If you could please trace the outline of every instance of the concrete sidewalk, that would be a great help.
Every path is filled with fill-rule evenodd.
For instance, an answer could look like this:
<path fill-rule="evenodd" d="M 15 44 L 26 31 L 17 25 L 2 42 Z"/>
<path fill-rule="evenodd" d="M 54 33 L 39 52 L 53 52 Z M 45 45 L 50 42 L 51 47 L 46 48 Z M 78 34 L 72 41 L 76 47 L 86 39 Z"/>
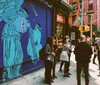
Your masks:
<path fill-rule="evenodd" d="M 48 85 L 44 83 L 44 68 L 41 69 L 36 71 L 25 75 L 21 77 L 10 81 L 5 83 L 0 84 L 1 85 Z M 60 63 L 57 64 L 56 69 L 56 74 L 58 78 L 54 79 L 54 83 L 53 81 L 52 85 L 77 85 L 76 76 L 76 66 L 75 57 L 73 53 L 72 52 L 71 61 L 70 71 L 72 75 L 69 77 L 65 77 L 63 76 L 63 72 L 59 72 L 59 67 Z M 97 76 L 99 72 L 98 71 L 98 66 L 93 64 L 92 63 L 91 61 L 90 65 L 89 72 L 91 76 L 90 79 L 90 85 L 100 85 L 100 77 Z M 85 85 L 84 77 L 81 78 L 82 82 L 82 85 Z"/>

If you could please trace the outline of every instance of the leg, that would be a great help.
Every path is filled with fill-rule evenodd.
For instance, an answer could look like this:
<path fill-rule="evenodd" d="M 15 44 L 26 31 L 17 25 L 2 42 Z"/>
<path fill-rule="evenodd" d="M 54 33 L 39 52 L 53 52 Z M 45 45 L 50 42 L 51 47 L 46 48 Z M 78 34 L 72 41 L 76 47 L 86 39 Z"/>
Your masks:
<path fill-rule="evenodd" d="M 56 78 L 58 77 L 55 76 L 55 72 L 56 64 L 56 59 L 54 59 L 53 70 L 53 77 Z"/>
<path fill-rule="evenodd" d="M 95 53 L 93 59 L 93 64 L 96 64 L 95 61 L 97 55 Z"/>
<path fill-rule="evenodd" d="M 88 64 L 84 64 L 84 68 L 85 76 L 85 85 L 89 85 L 89 65 Z"/>
<path fill-rule="evenodd" d="M 64 61 L 61 61 L 60 67 L 59 71 L 62 71 L 62 67 L 64 63 Z"/>
<path fill-rule="evenodd" d="M 77 85 L 81 85 L 81 80 L 80 79 L 82 67 L 82 64 L 81 63 L 77 63 Z"/>
<path fill-rule="evenodd" d="M 48 82 L 48 67 L 47 69 L 48 64 L 47 60 L 44 61 L 45 69 L 45 82 Z"/>
<path fill-rule="evenodd" d="M 100 76 L 100 51 L 98 54 L 98 58 L 99 70 L 99 75 L 97 76 Z"/>
<path fill-rule="evenodd" d="M 68 54 L 69 58 L 69 67 L 68 66 L 69 70 L 68 74 L 71 75 L 70 71 L 70 67 L 69 69 L 70 65 L 70 59 L 71 53 Z"/>
<path fill-rule="evenodd" d="M 46 60 L 44 61 L 45 67 L 45 82 L 49 84 L 50 84 L 51 80 L 51 75 L 52 63 L 50 61 Z"/>
<path fill-rule="evenodd" d="M 68 73 L 69 69 L 69 62 L 65 61 L 64 70 L 64 76 L 69 77 Z"/>

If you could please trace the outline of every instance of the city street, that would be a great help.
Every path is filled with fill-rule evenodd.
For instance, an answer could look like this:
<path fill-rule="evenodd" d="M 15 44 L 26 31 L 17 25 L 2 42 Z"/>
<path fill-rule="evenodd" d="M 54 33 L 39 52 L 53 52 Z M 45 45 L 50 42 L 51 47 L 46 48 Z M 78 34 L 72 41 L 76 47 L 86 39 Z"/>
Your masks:
<path fill-rule="evenodd" d="M 44 68 L 41 69 L 36 71 L 25 75 L 21 77 L 10 81 L 5 83 L 1 84 L 0 85 L 23 85 L 21 84 L 26 85 L 46 85 L 44 82 Z M 63 72 L 59 72 L 59 67 L 60 63 L 57 64 L 56 70 L 56 74 L 58 78 L 56 78 L 52 84 L 53 85 L 77 85 L 76 78 L 76 68 L 75 64 L 76 66 L 75 57 L 72 52 L 71 61 L 70 71 L 72 75 L 69 77 L 65 77 L 63 76 Z M 91 61 L 89 70 L 90 76 L 90 85 L 100 85 L 100 80 L 99 82 L 100 78 L 99 76 L 97 76 L 99 72 L 98 71 L 98 66 L 94 64 L 93 65 Z M 84 77 L 81 78 L 82 82 L 82 85 L 84 85 L 85 81 L 84 82 Z M 92 57 L 91 60 L 92 62 Z"/>

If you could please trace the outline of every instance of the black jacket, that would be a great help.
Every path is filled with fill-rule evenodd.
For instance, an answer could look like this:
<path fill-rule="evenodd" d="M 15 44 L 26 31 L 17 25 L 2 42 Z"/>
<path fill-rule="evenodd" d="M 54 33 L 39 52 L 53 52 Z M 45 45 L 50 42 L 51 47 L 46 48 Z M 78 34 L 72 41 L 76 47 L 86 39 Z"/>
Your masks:
<path fill-rule="evenodd" d="M 77 62 L 85 63 L 89 63 L 90 61 L 91 56 L 93 52 L 92 53 L 92 49 L 90 45 L 85 42 L 81 42 L 77 44 L 75 48 L 74 55 L 75 53 L 75 58 Z"/>

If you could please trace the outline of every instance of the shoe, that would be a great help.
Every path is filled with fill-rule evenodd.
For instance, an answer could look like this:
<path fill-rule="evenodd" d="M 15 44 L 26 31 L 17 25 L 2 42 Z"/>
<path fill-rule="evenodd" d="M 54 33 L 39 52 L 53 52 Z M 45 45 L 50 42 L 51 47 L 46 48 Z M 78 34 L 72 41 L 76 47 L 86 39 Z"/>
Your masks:
<path fill-rule="evenodd" d="M 100 77 L 100 74 L 96 75 L 99 77 Z"/>
<path fill-rule="evenodd" d="M 54 75 L 53 78 L 57 78 L 58 77 Z"/>
<path fill-rule="evenodd" d="M 47 84 L 51 85 L 51 82 L 45 81 L 45 84 Z"/>
<path fill-rule="evenodd" d="M 93 62 L 93 64 L 97 65 L 97 63 Z"/>
<path fill-rule="evenodd" d="M 57 78 L 57 76 L 54 76 L 54 78 Z"/>
<path fill-rule="evenodd" d="M 53 83 L 54 81 L 53 80 L 49 81 Z"/>
<path fill-rule="evenodd" d="M 62 69 L 59 69 L 60 72 L 62 72 Z"/>
<path fill-rule="evenodd" d="M 68 73 L 68 75 L 71 75 L 71 73 Z"/>
<path fill-rule="evenodd" d="M 71 77 L 68 75 L 64 74 L 64 77 Z"/>

